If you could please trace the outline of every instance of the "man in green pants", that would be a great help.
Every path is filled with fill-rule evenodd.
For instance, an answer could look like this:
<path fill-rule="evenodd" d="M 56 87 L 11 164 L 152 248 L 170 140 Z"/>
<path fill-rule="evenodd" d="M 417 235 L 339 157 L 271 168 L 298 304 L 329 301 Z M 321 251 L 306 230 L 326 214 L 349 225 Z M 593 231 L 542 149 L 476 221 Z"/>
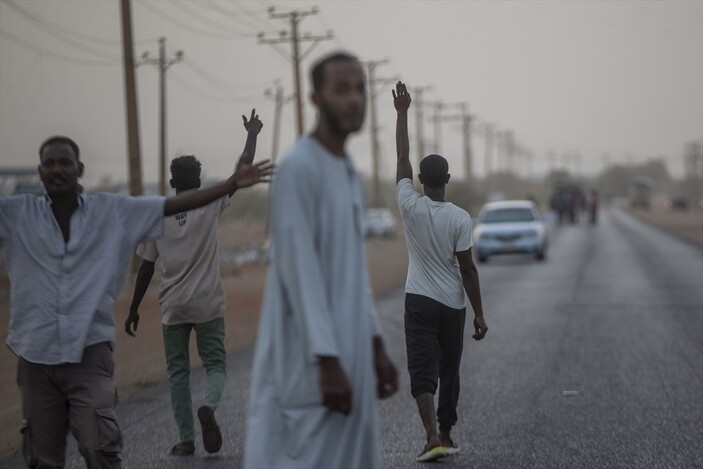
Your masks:
<path fill-rule="evenodd" d="M 151 281 L 157 259 L 162 274 L 159 295 L 162 317 L 163 335 L 173 410 L 180 434 L 180 442 L 171 449 L 171 455 L 194 455 L 194 423 L 191 403 L 189 342 L 191 331 L 195 330 L 198 353 L 206 370 L 206 393 L 204 402 L 197 412 L 202 429 L 203 446 L 210 454 L 219 451 L 222 445 L 222 436 L 214 415 L 224 387 L 226 375 L 224 336 L 225 297 L 221 281 L 219 267 L 218 231 L 220 215 L 229 204 L 231 193 L 204 207 L 175 215 L 165 219 L 163 239 L 141 244 L 136 252 L 144 259 L 138 273 L 130 313 L 125 324 L 125 331 L 132 336 L 137 329 L 139 318 L 138 307 Z M 198 190 L 200 186 L 200 163 L 194 156 L 188 155 L 174 159 L 171 164 L 171 184 L 178 194 L 187 191 Z M 257 136 L 263 125 L 253 109 L 250 120 L 243 118 L 248 137 L 240 163 L 252 164 L 255 152 Z"/>

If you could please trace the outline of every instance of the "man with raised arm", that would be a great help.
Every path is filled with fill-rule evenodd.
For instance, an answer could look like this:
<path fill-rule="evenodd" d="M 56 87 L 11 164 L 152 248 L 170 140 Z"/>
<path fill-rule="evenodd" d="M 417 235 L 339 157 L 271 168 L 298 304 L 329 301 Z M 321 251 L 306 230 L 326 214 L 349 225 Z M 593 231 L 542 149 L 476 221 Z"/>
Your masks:
<path fill-rule="evenodd" d="M 125 324 L 126 333 L 135 336 L 139 320 L 138 308 L 153 276 L 157 259 L 161 277 L 159 295 L 162 319 L 163 340 L 166 358 L 173 413 L 179 430 L 180 442 L 171 448 L 170 454 L 176 456 L 193 455 L 195 451 L 194 438 L 195 434 L 190 385 L 190 362 L 189 347 L 191 331 L 195 331 L 198 353 L 206 370 L 205 400 L 196 413 L 200 422 L 204 449 L 210 454 L 221 450 L 222 435 L 214 415 L 224 388 L 226 374 L 225 329 L 224 320 L 226 301 L 220 275 L 218 240 L 219 219 L 234 193 L 230 193 L 205 206 L 168 217 L 164 223 L 164 234 L 161 239 L 140 244 L 137 252 L 143 259 L 136 281 L 130 312 Z M 200 189 L 201 164 L 192 154 L 175 158 L 171 163 L 171 185 L 179 194 Z M 263 125 L 253 109 L 250 120 L 243 116 L 247 139 L 240 163 L 250 165 L 255 156 L 257 136 Z"/>
<path fill-rule="evenodd" d="M 121 468 L 122 435 L 116 420 L 113 351 L 115 339 L 113 307 L 132 254 L 139 243 L 162 237 L 164 217 L 206 205 L 234 191 L 268 179 L 273 168 L 267 161 L 254 165 L 242 163 L 228 180 L 212 188 L 171 197 L 133 197 L 108 193 L 83 194 L 78 182 L 84 171 L 77 144 L 68 137 L 58 136 L 47 139 L 40 147 L 38 171 L 46 192 L 45 196 L 20 195 L 0 198 L 0 238 L 11 286 L 11 309 L 7 345 L 18 357 L 18 382 L 22 397 L 23 456 L 28 467 L 64 467 L 66 440 L 69 429 L 76 438 L 79 450 L 89 468 Z"/>
<path fill-rule="evenodd" d="M 439 155 L 428 155 L 421 161 L 419 179 L 424 191 L 424 197 L 414 188 L 412 167 L 409 156 L 407 113 L 412 100 L 404 84 L 399 81 L 392 92 L 397 116 L 396 136 L 397 156 L 396 197 L 402 220 L 409 253 L 409 264 L 405 292 L 405 329 L 408 366 L 411 383 L 411 392 L 416 401 L 427 439 L 426 443 L 416 461 L 431 461 L 459 451 L 450 435 L 451 428 L 457 421 L 457 406 L 460 387 L 459 370 L 463 346 L 466 305 L 464 291 L 468 296 L 475 314 L 473 339 L 482 340 L 488 328 L 483 316 L 478 273 L 472 258 L 471 218 L 467 212 L 445 200 L 445 187 L 450 178 L 447 161 Z M 439 426 L 439 434 L 435 420 L 434 396 L 439 383 L 439 397 L 436 416 Z"/>
<path fill-rule="evenodd" d="M 300 139 L 282 159 L 272 190 L 271 208 L 272 254 L 254 359 L 244 467 L 251 469 L 379 469 L 381 465 L 378 401 L 393 394 L 397 387 L 397 373 L 385 352 L 367 271 L 363 227 L 364 205 L 360 180 L 345 147 L 347 138 L 361 127 L 365 113 L 366 89 L 362 66 L 355 57 L 337 52 L 322 59 L 312 69 L 312 100 L 320 113 L 314 133 Z"/>

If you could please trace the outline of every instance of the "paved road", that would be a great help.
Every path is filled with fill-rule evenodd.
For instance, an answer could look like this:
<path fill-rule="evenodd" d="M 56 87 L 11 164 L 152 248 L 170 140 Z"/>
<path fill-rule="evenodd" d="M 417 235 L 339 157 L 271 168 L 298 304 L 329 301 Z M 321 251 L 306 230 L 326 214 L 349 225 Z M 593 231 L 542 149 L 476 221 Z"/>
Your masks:
<path fill-rule="evenodd" d="M 432 466 L 446 468 L 580 468 L 647 467 L 676 468 L 703 467 L 703 251 L 614 210 L 604 214 L 600 226 L 553 227 L 550 255 L 545 264 L 521 257 L 494 258 L 480 270 L 489 330 L 486 340 L 475 344 L 468 329 L 462 373 L 463 383 L 460 405 L 460 421 L 453 436 L 463 451 Z M 143 390 L 119 405 L 118 412 L 125 435 L 124 468 L 235 468 L 241 465 L 251 351 L 230 356 L 228 386 L 218 416 L 225 429 L 225 444 L 219 456 L 206 456 L 200 445 L 195 458 L 176 459 L 166 456 L 167 450 L 177 439 L 165 383 Z M 390 352 L 401 370 L 401 393 L 382 404 L 384 468 L 422 467 L 412 459 L 422 446 L 423 434 L 408 388 L 402 327 L 402 291 L 397 291 L 378 300 Z M 0 462 L 0 467 L 22 467 L 18 454 Z M 74 449 L 70 452 L 69 467 L 82 467 Z M 202 383 L 202 370 L 195 371 L 194 379 Z M 196 386 L 195 398 L 202 398 L 202 386 Z"/>

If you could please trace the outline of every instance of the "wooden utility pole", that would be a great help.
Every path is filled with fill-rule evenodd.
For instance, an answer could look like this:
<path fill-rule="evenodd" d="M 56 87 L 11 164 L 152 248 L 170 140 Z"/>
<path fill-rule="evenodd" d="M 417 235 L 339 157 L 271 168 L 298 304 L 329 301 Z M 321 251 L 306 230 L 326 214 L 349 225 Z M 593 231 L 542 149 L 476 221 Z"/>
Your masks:
<path fill-rule="evenodd" d="M 484 126 L 485 151 L 484 160 L 484 169 L 487 187 L 487 192 L 490 192 L 492 188 L 492 162 L 493 156 L 494 134 L 494 126 L 490 123 L 485 123 Z"/>
<path fill-rule="evenodd" d="M 159 72 L 159 128 L 160 132 L 159 143 L 159 191 L 161 195 L 166 195 L 166 102 L 166 71 L 173 65 L 183 60 L 183 51 L 177 51 L 174 57 L 169 59 L 166 56 L 166 39 L 162 36 L 159 40 L 159 57 L 153 59 L 149 57 L 149 53 L 145 52 L 142 56 L 142 61 L 137 65 L 148 64 L 155 65 Z"/>
<path fill-rule="evenodd" d="M 291 61 L 293 68 L 293 81 L 295 90 L 296 108 L 296 121 L 297 135 L 300 136 L 304 133 L 304 121 L 300 75 L 300 63 L 313 49 L 320 41 L 334 38 L 332 31 L 327 31 L 326 35 L 313 35 L 306 33 L 301 37 L 299 33 L 298 26 L 299 22 L 307 16 L 318 14 L 318 8 L 313 6 L 310 10 L 304 11 L 295 10 L 287 13 L 277 13 L 274 7 L 270 7 L 268 11 L 270 19 L 281 19 L 289 21 L 290 33 L 284 30 L 278 38 L 266 38 L 262 31 L 258 36 L 259 44 L 267 44 L 272 46 L 287 59 Z M 277 47 L 278 44 L 288 42 L 292 43 L 292 55 L 289 57 L 285 52 L 281 52 Z M 301 56 L 299 48 L 299 42 L 312 42 L 310 46 Z"/>
<path fill-rule="evenodd" d="M 423 129 L 423 106 L 426 104 L 423 100 L 423 93 L 432 89 L 432 86 L 427 86 L 411 87 L 412 100 L 415 108 L 416 130 L 417 160 L 416 170 L 419 172 L 420 162 L 425 155 L 425 151 Z"/>
<path fill-rule="evenodd" d="M 382 205 L 380 174 L 380 160 L 378 138 L 377 111 L 376 106 L 376 96 L 379 91 L 377 85 L 386 85 L 394 83 L 396 79 L 379 78 L 375 76 L 375 71 L 376 67 L 389 63 L 388 58 L 383 60 L 369 61 L 363 62 L 367 67 L 369 88 L 368 92 L 370 112 L 370 126 L 371 148 L 372 164 L 373 196 L 373 203 L 375 207 L 381 207 Z"/>
<path fill-rule="evenodd" d="M 126 124 L 128 147 L 129 186 L 131 195 L 139 195 L 143 194 L 140 152 L 140 145 L 137 101 L 136 92 L 135 67 L 131 18 L 131 9 L 130 0 L 121 0 L 120 4 L 121 8 L 123 56 L 123 64 L 125 84 Z"/>
<path fill-rule="evenodd" d="M 277 79 L 274 84 L 275 88 L 275 92 L 270 89 L 265 90 L 265 96 L 273 99 L 275 103 L 275 107 L 272 146 L 271 161 L 275 164 L 277 158 L 278 152 L 280 128 L 280 119 L 283 107 L 285 104 L 294 98 L 293 96 L 284 97 L 284 93 L 283 88 Z"/>
<path fill-rule="evenodd" d="M 434 103 L 434 109 L 435 113 L 433 117 L 434 125 L 434 132 L 435 136 L 434 147 L 434 153 L 441 154 L 441 114 L 443 107 L 443 103 L 438 101 Z"/>

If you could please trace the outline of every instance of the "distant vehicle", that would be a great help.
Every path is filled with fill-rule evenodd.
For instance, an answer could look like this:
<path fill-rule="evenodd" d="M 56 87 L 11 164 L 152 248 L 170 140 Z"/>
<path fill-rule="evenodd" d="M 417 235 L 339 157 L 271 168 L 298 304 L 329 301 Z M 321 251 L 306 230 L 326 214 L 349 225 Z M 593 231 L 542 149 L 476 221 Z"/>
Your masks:
<path fill-rule="evenodd" d="M 580 213 L 585 207 L 585 203 L 586 197 L 581 187 L 575 184 L 562 184 L 555 187 L 550 200 L 550 208 L 557 214 L 558 221 L 561 225 L 564 221 L 574 224 L 578 222 Z"/>
<path fill-rule="evenodd" d="M 383 208 L 372 208 L 367 210 L 364 219 L 364 230 L 365 236 L 370 237 L 378 236 L 383 237 L 390 237 L 394 235 L 395 231 L 395 220 L 390 210 Z"/>
<path fill-rule="evenodd" d="M 19 183 L 15 188 L 15 194 L 29 194 L 37 196 L 41 196 L 45 194 L 43 184 L 39 183 Z"/>
<path fill-rule="evenodd" d="M 534 202 L 526 200 L 514 200 L 512 201 L 488 202 L 480 211 L 474 231 L 474 245 L 477 256 L 479 262 L 486 262 L 490 256 L 502 254 L 524 253 L 533 255 L 539 260 L 545 260 L 548 244 L 547 227 L 543 217 Z"/>
<path fill-rule="evenodd" d="M 641 208 L 647 210 L 651 207 L 651 196 L 655 186 L 654 181 L 650 178 L 641 176 L 637 176 L 630 179 L 628 187 L 628 196 L 630 207 L 633 209 Z"/>
<path fill-rule="evenodd" d="M 671 196 L 666 202 L 666 209 L 674 211 L 684 211 L 688 210 L 689 203 L 687 198 L 682 196 Z"/>

